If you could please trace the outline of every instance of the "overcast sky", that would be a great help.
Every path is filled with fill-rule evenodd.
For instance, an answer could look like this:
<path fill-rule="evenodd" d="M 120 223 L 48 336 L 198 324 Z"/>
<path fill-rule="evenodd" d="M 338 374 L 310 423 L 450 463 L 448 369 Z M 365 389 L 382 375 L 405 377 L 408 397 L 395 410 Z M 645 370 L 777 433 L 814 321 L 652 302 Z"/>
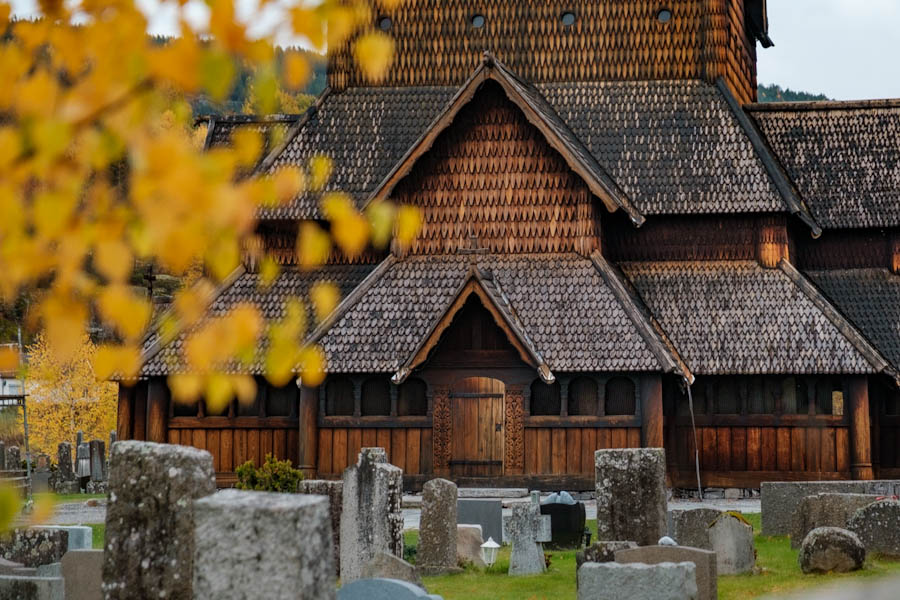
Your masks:
<path fill-rule="evenodd" d="M 825 94 L 832 99 L 900 98 L 900 0 L 768 0 L 770 35 L 776 45 L 772 48 L 759 50 L 758 76 L 761 83 L 774 83 L 800 91 Z M 170 34 L 175 30 L 175 12 L 161 7 L 160 0 L 137 0 L 150 18 L 150 28 L 153 33 Z M 36 0 L 11 0 L 18 15 L 27 16 L 33 13 Z M 299 0 L 275 0 L 266 20 L 270 24 L 280 20 L 271 13 L 278 5 L 293 4 Z M 241 13 L 256 5 L 256 0 L 236 0 Z M 206 11 L 200 7 L 194 15 L 201 20 Z M 203 3 L 195 0 L 194 4 L 202 7 Z"/>

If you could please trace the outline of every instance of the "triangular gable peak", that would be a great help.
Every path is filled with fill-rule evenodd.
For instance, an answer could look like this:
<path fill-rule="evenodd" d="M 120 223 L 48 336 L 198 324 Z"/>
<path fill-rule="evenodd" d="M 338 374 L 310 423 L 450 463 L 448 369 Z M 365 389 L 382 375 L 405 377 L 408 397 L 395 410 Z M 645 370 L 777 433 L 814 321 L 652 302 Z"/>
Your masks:
<path fill-rule="evenodd" d="M 410 357 L 393 376 L 393 381 L 398 384 L 403 382 L 413 370 L 422 365 L 440 342 L 444 333 L 452 326 L 455 316 L 461 312 L 471 298 L 476 298 L 491 316 L 494 322 L 505 335 L 509 343 L 524 363 L 536 369 L 542 380 L 548 383 L 555 381 L 555 377 L 523 327 L 507 298 L 489 272 L 485 273 L 473 265 L 470 269 L 462 285 L 450 303 L 431 326 Z"/>

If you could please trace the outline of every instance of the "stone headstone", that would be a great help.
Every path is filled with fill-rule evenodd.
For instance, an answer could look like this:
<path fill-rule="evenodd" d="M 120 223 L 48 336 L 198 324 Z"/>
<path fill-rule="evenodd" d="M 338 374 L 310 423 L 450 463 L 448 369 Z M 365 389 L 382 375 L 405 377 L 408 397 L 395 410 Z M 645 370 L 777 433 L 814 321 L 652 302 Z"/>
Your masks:
<path fill-rule="evenodd" d="M 75 473 L 77 478 L 82 479 L 91 477 L 90 445 L 86 443 L 82 443 L 76 446 Z"/>
<path fill-rule="evenodd" d="M 331 527 L 336 576 L 340 576 L 340 528 L 343 498 L 343 482 L 330 480 L 301 480 L 298 484 L 298 493 L 328 496 L 329 502 L 329 512 Z"/>
<path fill-rule="evenodd" d="M 6 447 L 5 442 L 0 441 L 0 470 L 7 470 L 6 453 Z"/>
<path fill-rule="evenodd" d="M 678 545 L 711 550 L 711 545 L 709 541 L 708 530 L 711 524 L 724 512 L 713 508 L 702 507 L 687 509 L 675 509 L 668 512 L 668 527 L 669 535 L 675 540 Z"/>
<path fill-rule="evenodd" d="M 59 577 L 42 577 L 32 576 L 28 577 L 5 575 L 0 577 L 0 600 L 65 600 L 65 588 L 63 579 Z"/>
<path fill-rule="evenodd" d="M 628 449 L 598 450 L 595 454 L 597 520 L 597 538 L 607 540 L 634 540 L 640 545 L 654 545 L 666 532 L 666 513 L 667 501 L 665 483 L 665 456 L 663 448 L 630 448 Z"/>
<path fill-rule="evenodd" d="M 442 569 L 458 569 L 456 552 L 457 546 L 457 486 L 453 482 L 438 478 L 426 482 L 424 486 L 416 562 L 419 567 L 431 574 L 436 574 Z"/>
<path fill-rule="evenodd" d="M 695 576 L 698 593 L 697 600 L 717 600 L 718 596 L 717 587 L 717 568 L 715 552 L 701 549 L 682 546 L 646 546 L 638 548 L 616 551 L 616 563 L 640 563 L 649 564 L 689 562 L 695 564 Z"/>
<path fill-rule="evenodd" d="M 58 445 L 57 460 L 57 469 L 51 474 L 49 482 L 50 488 L 57 493 L 63 494 L 68 493 L 77 493 L 79 490 L 77 480 L 73 468 L 72 445 L 67 442 L 63 442 Z"/>
<path fill-rule="evenodd" d="M 38 566 L 36 569 L 36 577 L 62 577 L 62 573 L 61 562 L 56 562 Z"/>
<path fill-rule="evenodd" d="M 343 496 L 341 526 L 341 577 L 343 582 L 351 582 L 361 576 L 362 567 L 372 559 L 377 552 L 386 552 L 401 558 L 403 554 L 403 519 L 400 507 L 402 491 L 402 470 L 388 463 L 384 448 L 362 448 L 357 463 L 347 468 L 343 475 Z"/>
<path fill-rule="evenodd" d="M 860 569 L 864 564 L 867 550 L 857 535 L 850 531 L 836 527 L 820 527 L 810 531 L 804 539 L 798 557 L 798 561 L 803 572 L 808 573 L 848 572 Z"/>
<path fill-rule="evenodd" d="M 73 550 L 66 553 L 62 559 L 62 570 L 65 583 L 65 594 L 66 600 L 102 600 L 103 596 L 101 588 L 102 582 L 103 550 Z"/>
<path fill-rule="evenodd" d="M 76 448 L 84 443 L 84 435 L 83 431 L 78 431 L 76 434 Z"/>
<path fill-rule="evenodd" d="M 716 554 L 717 560 L 717 571 L 719 575 L 730 575 L 751 572 L 755 565 L 756 555 L 754 543 L 752 526 L 742 518 L 731 513 L 726 512 L 719 516 L 709 528 L 709 538 L 712 549 Z"/>
<path fill-rule="evenodd" d="M 26 567 L 37 567 L 44 564 L 59 562 L 68 548 L 68 531 L 57 529 L 20 528 L 6 533 L 0 537 L 0 556 L 7 560 L 20 563 Z"/>
<path fill-rule="evenodd" d="M 417 600 L 421 599 L 442 600 L 440 596 L 427 594 L 422 588 L 405 581 L 377 578 L 379 579 L 361 579 L 344 586 L 338 590 L 338 600 Z"/>
<path fill-rule="evenodd" d="M 611 562 L 615 561 L 615 555 L 617 551 L 639 547 L 635 542 L 627 541 L 596 541 L 588 547 L 576 553 L 576 569 L 586 562 Z"/>
<path fill-rule="evenodd" d="M 457 524 L 476 524 L 481 526 L 484 539 L 492 538 L 498 543 L 502 543 L 503 539 L 502 522 L 502 500 L 467 499 L 460 498 L 457 502 Z"/>
<path fill-rule="evenodd" d="M 887 499 L 872 503 L 857 510 L 849 521 L 847 529 L 853 531 L 860 539 L 868 552 L 894 557 L 900 557 L 900 501 Z"/>
<path fill-rule="evenodd" d="M 333 599 L 335 595 L 335 572 L 333 561 L 331 525 L 327 497 L 318 496 L 228 489 L 194 501 L 194 530 L 193 593 L 195 598 L 216 598 L 222 600 L 257 598 L 294 598 L 306 600 Z"/>
<path fill-rule="evenodd" d="M 193 500 L 215 493 L 215 479 L 211 453 L 191 447 L 134 441 L 116 442 L 111 452 L 109 470 L 109 499 L 107 507 L 103 572 L 103 587 L 105 600 L 152 598 L 190 598 L 194 555 L 194 515 Z"/>
<path fill-rule="evenodd" d="M 92 549 L 93 537 L 93 531 L 91 527 L 87 526 L 36 526 L 31 529 L 46 530 L 59 530 L 67 532 L 68 541 L 66 551 L 88 549 Z"/>
<path fill-rule="evenodd" d="M 457 525 L 457 564 L 464 564 L 470 563 L 477 567 L 482 568 L 486 566 L 483 560 L 481 550 L 481 546 L 485 541 L 482 535 L 482 530 L 480 525 Z"/>
<path fill-rule="evenodd" d="M 505 518 L 505 530 L 512 546 L 508 575 L 530 575 L 544 572 L 546 565 L 541 543 L 551 540 L 550 517 L 541 515 L 539 505 L 532 503 L 526 504 L 515 504 L 512 509 L 512 516 Z"/>
<path fill-rule="evenodd" d="M 6 450 L 6 468 L 9 470 L 21 470 L 21 461 L 20 450 L 18 446 L 9 446 Z"/>
<path fill-rule="evenodd" d="M 625 564 L 614 562 L 605 563 L 586 563 L 577 570 L 578 587 L 577 596 L 578 600 L 634 600 L 638 599 L 669 600 L 694 600 L 699 596 L 695 575 L 695 565 L 689 562 L 679 563 L 663 563 L 651 565 L 637 563 Z"/>
<path fill-rule="evenodd" d="M 831 527 L 846 528 L 857 510 L 879 499 L 877 495 L 858 494 L 820 493 L 802 499 L 793 515 L 790 538 L 792 548 L 799 548 L 808 533 L 814 529 L 821 527 Z"/>
<path fill-rule="evenodd" d="M 405 581 L 425 589 L 417 568 L 403 559 L 387 553 L 379 552 L 362 568 L 361 578 L 366 579 L 381 578 Z"/>
<path fill-rule="evenodd" d="M 585 524 L 586 520 L 585 505 L 579 501 L 573 504 L 555 503 L 543 503 L 540 508 L 541 514 L 549 516 L 551 521 L 552 540 L 548 543 L 548 548 L 555 549 L 569 549 L 580 548 L 583 544 Z"/>
<path fill-rule="evenodd" d="M 101 440 L 92 440 L 89 445 L 90 451 L 90 458 L 91 480 L 95 482 L 101 482 L 106 481 L 107 477 L 105 442 Z"/>

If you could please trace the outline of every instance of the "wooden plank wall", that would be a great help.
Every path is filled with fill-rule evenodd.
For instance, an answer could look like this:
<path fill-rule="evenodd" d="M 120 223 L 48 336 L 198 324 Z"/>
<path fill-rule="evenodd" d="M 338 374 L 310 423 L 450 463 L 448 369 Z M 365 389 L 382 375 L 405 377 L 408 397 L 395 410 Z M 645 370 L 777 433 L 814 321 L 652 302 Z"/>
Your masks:
<path fill-rule="evenodd" d="M 877 433 L 878 459 L 880 469 L 900 469 L 900 416 L 892 415 L 881 415 Z"/>
<path fill-rule="evenodd" d="M 217 473 L 229 474 L 246 461 L 251 460 L 258 466 L 264 462 L 266 455 L 270 453 L 280 460 L 288 459 L 296 466 L 299 462 L 298 427 L 288 428 L 169 428 L 167 443 L 191 446 L 209 451 L 213 455 L 214 469 Z"/>
<path fill-rule="evenodd" d="M 405 475 L 432 474 L 432 430 L 428 428 L 327 428 L 321 427 L 319 431 L 317 476 L 324 478 L 338 477 L 351 463 L 355 463 L 360 449 L 364 447 L 383 447 L 386 451 L 389 462 L 403 469 Z"/>
<path fill-rule="evenodd" d="M 620 427 L 616 428 L 571 427 L 561 428 L 525 428 L 525 473 L 529 475 L 560 474 L 586 474 L 594 476 L 594 451 L 600 449 L 641 447 L 641 429 Z"/>

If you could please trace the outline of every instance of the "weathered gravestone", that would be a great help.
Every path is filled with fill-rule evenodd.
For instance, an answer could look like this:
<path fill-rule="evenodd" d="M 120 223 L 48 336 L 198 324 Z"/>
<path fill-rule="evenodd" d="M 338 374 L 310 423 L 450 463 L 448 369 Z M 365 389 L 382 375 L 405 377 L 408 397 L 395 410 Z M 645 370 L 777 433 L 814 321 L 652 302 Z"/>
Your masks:
<path fill-rule="evenodd" d="M 76 447 L 75 474 L 81 484 L 86 484 L 89 479 L 91 474 L 90 465 L 90 446 L 86 443 L 79 443 Z"/>
<path fill-rule="evenodd" d="M 857 535 L 848 530 L 836 527 L 820 527 L 810 531 L 804 539 L 798 557 L 798 561 L 803 572 L 808 573 L 848 572 L 862 568 L 867 550 Z"/>
<path fill-rule="evenodd" d="M 665 483 L 665 456 L 663 448 L 632 448 L 628 449 L 598 450 L 595 454 L 597 521 L 598 538 L 604 540 L 632 540 L 641 545 L 654 545 L 666 532 L 666 513 L 667 501 Z"/>
<path fill-rule="evenodd" d="M 895 557 L 900 557 L 900 501 L 884 499 L 870 504 L 857 510 L 849 522 L 847 528 L 857 534 L 868 552 Z"/>
<path fill-rule="evenodd" d="M 0 441 L 0 470 L 7 470 L 6 449 L 5 442 Z"/>
<path fill-rule="evenodd" d="M 459 570 L 457 558 L 457 486 L 453 482 L 441 478 L 429 480 L 424 485 L 416 563 L 425 575 L 435 575 Z"/>
<path fill-rule="evenodd" d="M 352 582 L 361 576 L 362 567 L 372 559 L 377 552 L 386 552 L 402 558 L 403 550 L 403 520 L 400 508 L 402 489 L 402 470 L 388 463 L 384 448 L 363 448 L 359 454 L 357 464 L 347 468 L 343 475 L 343 496 L 340 537 L 341 541 L 341 577 L 343 582 Z"/>
<path fill-rule="evenodd" d="M 11 446 L 6 449 L 6 468 L 9 470 L 22 470 L 21 461 L 20 450 L 18 446 Z"/>
<path fill-rule="evenodd" d="M 67 544 L 66 551 L 86 549 L 91 549 L 93 540 L 93 531 L 91 527 L 87 526 L 63 526 L 55 525 L 53 526 L 35 526 L 31 529 L 42 530 L 59 530 L 67 532 Z"/>
<path fill-rule="evenodd" d="M 101 588 L 102 582 L 103 550 L 75 550 L 67 552 L 62 559 L 62 570 L 65 583 L 65 600 L 102 600 L 103 596 Z"/>
<path fill-rule="evenodd" d="M 221 600 L 248 600 L 252 598 L 295 598 L 305 600 L 333 599 L 335 595 L 335 572 L 333 561 L 331 525 L 327 498 L 321 496 L 247 491 L 229 489 L 194 501 L 194 521 L 193 593 L 195 598 L 215 598 Z"/>
<path fill-rule="evenodd" d="M 727 512 L 719 516 L 709 528 L 709 536 L 710 544 L 717 557 L 717 571 L 719 575 L 729 575 L 751 572 L 755 565 L 756 555 L 754 544 L 752 526 L 741 517 L 731 513 Z"/>
<path fill-rule="evenodd" d="M 470 563 L 475 566 L 480 568 L 486 566 L 481 555 L 481 546 L 485 541 L 482 534 L 482 530 L 480 525 L 457 525 L 457 541 L 456 552 L 458 564 L 463 564 Z"/>
<path fill-rule="evenodd" d="M 106 452 L 105 447 L 105 442 L 101 440 L 93 440 L 89 443 L 91 467 L 91 481 L 98 482 L 106 481 L 107 477 Z"/>
<path fill-rule="evenodd" d="M 503 542 L 502 531 L 502 502 L 498 500 L 462 499 L 457 500 L 457 523 L 478 525 L 482 526 L 482 534 L 485 540 L 492 538 L 498 543 Z"/>
<path fill-rule="evenodd" d="M 710 550 L 712 549 L 709 539 L 708 530 L 710 526 L 724 511 L 712 508 L 701 507 L 688 509 L 676 509 L 669 511 L 667 516 L 669 536 L 673 538 L 679 545 Z"/>
<path fill-rule="evenodd" d="M 535 574 L 544 572 L 546 565 L 541 543 L 551 540 L 550 517 L 541 515 L 539 505 L 532 503 L 515 504 L 512 509 L 512 515 L 506 518 L 504 523 L 506 535 L 512 546 L 508 575 L 524 575 Z"/>
<path fill-rule="evenodd" d="M 819 493 L 802 499 L 793 515 L 790 538 L 792 548 L 799 548 L 810 531 L 820 527 L 831 527 L 846 528 L 850 520 L 858 509 L 870 504 L 878 499 L 877 495 L 859 494 Z"/>
<path fill-rule="evenodd" d="M 577 571 L 577 600 L 634 600 L 638 599 L 655 600 L 694 600 L 699 596 L 695 576 L 695 565 L 689 562 L 677 563 L 663 563 L 651 565 L 637 563 L 625 564 L 614 562 L 605 563 L 586 563 Z"/>
<path fill-rule="evenodd" d="M 366 579 L 371 579 L 380 578 L 404 581 L 414 584 L 424 589 L 421 577 L 418 571 L 417 567 L 400 558 L 388 553 L 381 552 L 377 552 L 373 558 L 362 568 L 361 578 Z"/>
<path fill-rule="evenodd" d="M 7 575 L 0 577 L 0 600 L 65 600 L 64 580 L 60 577 L 22 577 Z"/>
<path fill-rule="evenodd" d="M 343 481 L 319 480 L 301 480 L 298 484 L 298 493 L 328 496 L 329 502 L 329 511 L 332 534 L 332 539 L 336 574 L 340 577 L 340 528 L 343 498 Z"/>
<path fill-rule="evenodd" d="M 58 445 L 57 460 L 57 469 L 50 474 L 49 485 L 52 490 L 60 494 L 75 493 L 79 492 L 79 486 L 73 468 L 72 445 L 68 442 L 63 442 Z"/>
<path fill-rule="evenodd" d="M 20 563 L 26 567 L 35 567 L 60 561 L 68 548 L 68 531 L 56 529 L 20 528 L 6 533 L 0 537 L 0 556 L 7 560 Z"/>
<path fill-rule="evenodd" d="M 344 586 L 338 590 L 338 600 L 418 600 L 422 599 L 433 600 L 442 600 L 440 596 L 429 594 L 421 588 L 408 582 L 383 578 L 376 578 L 372 579 L 361 579 Z"/>
<path fill-rule="evenodd" d="M 698 591 L 698 600 L 714 600 L 718 599 L 717 586 L 717 573 L 716 554 L 712 551 L 682 546 L 646 546 L 637 548 L 617 551 L 614 559 L 619 563 L 635 563 L 652 564 L 689 562 L 695 564 L 695 578 Z"/>
<path fill-rule="evenodd" d="M 193 501 L 216 492 L 212 456 L 208 452 L 190 447 L 133 441 L 121 441 L 114 444 L 110 459 L 109 500 L 107 507 L 103 572 L 103 589 L 106 600 L 173 598 L 191 598 L 194 545 L 194 512 Z"/>
<path fill-rule="evenodd" d="M 627 541 L 596 541 L 588 547 L 576 553 L 576 570 L 581 567 L 584 563 L 591 562 L 611 562 L 615 561 L 615 555 L 617 551 L 639 547 L 635 542 Z"/>

